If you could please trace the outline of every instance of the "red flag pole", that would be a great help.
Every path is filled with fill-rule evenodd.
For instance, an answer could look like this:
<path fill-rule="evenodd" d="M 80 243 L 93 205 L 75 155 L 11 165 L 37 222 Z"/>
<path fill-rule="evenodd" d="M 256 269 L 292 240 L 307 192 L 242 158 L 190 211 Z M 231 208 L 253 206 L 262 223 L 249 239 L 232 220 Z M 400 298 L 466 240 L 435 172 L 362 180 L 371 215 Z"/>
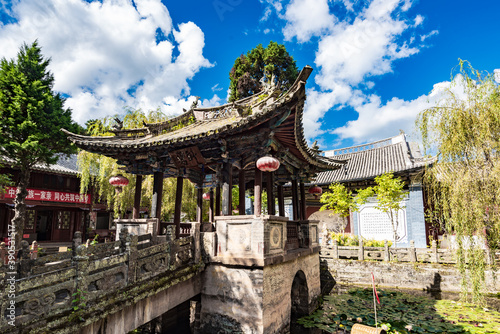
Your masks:
<path fill-rule="evenodd" d="M 374 308 L 375 320 L 376 328 L 378 328 L 377 312 L 377 308 L 376 304 L 377 300 L 380 305 L 380 301 L 376 289 L 375 285 L 373 272 L 371 273 L 372 277 L 373 295 Z"/>

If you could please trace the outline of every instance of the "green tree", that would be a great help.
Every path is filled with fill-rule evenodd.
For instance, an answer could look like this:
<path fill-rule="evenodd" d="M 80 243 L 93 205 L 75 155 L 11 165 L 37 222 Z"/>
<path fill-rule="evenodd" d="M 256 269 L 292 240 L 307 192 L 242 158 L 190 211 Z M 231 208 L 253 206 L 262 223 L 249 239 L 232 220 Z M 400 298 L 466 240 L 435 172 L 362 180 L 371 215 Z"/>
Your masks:
<path fill-rule="evenodd" d="M 457 263 L 462 275 L 462 298 L 477 303 L 483 303 L 482 294 L 488 260 L 494 261 L 494 257 L 488 258 L 482 247 L 493 254 L 499 248 L 500 226 L 500 162 L 499 158 L 500 146 L 500 89 L 492 75 L 482 73 L 472 68 L 468 62 L 460 60 L 457 72 L 453 73 L 451 86 L 444 91 L 443 97 L 436 106 L 420 112 L 416 123 L 421 133 L 425 150 L 437 154 L 438 160 L 433 167 L 427 170 L 424 179 L 430 207 L 435 208 L 429 213 L 431 221 L 442 221 L 447 232 L 456 235 L 457 249 Z M 472 285 L 472 292 L 467 288 Z"/>
<path fill-rule="evenodd" d="M 325 204 L 320 209 L 320 211 L 327 210 L 331 210 L 343 217 L 347 217 L 352 212 L 359 211 L 360 206 L 366 203 L 368 198 L 375 195 L 377 200 L 377 204 L 375 208 L 387 214 L 391 222 L 393 233 L 394 245 L 397 246 L 397 232 L 399 225 L 399 217 L 398 212 L 404 208 L 402 202 L 408 192 L 403 190 L 404 186 L 404 182 L 399 178 L 394 178 L 393 173 L 386 173 L 375 178 L 376 186 L 356 190 L 356 194 L 349 190 L 342 184 L 334 183 L 329 186 L 330 192 L 326 192 L 321 195 L 320 202 Z"/>
<path fill-rule="evenodd" d="M 237 58 L 230 72 L 230 94 L 229 101 L 232 102 L 242 98 L 250 96 L 262 90 L 262 80 L 267 83 L 271 83 L 271 80 L 274 80 L 273 84 L 277 85 L 281 90 L 285 91 L 292 85 L 298 74 L 298 70 L 294 59 L 287 51 L 284 45 L 271 41 L 267 47 L 265 48 L 260 44 L 246 54 Z"/>
<path fill-rule="evenodd" d="M 5 187 L 11 184 L 11 176 L 7 174 L 0 174 L 0 195 L 4 194 L 5 192 Z M 0 171 L 3 167 L 0 163 Z"/>
<path fill-rule="evenodd" d="M 404 209 L 404 206 L 402 202 L 407 195 L 407 191 L 404 190 L 404 182 L 399 178 L 394 178 L 393 173 L 386 173 L 376 177 L 375 180 L 376 186 L 373 187 L 373 191 L 376 195 L 377 201 L 376 209 L 377 209 L 387 214 L 391 222 L 393 233 L 393 239 L 395 247 L 397 247 L 397 241 L 398 237 L 397 232 L 399 225 L 399 211 Z"/>
<path fill-rule="evenodd" d="M 65 128 L 78 133 L 79 127 L 71 120 L 71 110 L 64 108 L 64 99 L 58 94 L 53 91 L 54 77 L 48 69 L 50 59 L 44 58 L 36 40 L 32 45 L 23 45 L 17 55 L 17 59 L 7 60 L 3 58 L 0 64 L 0 126 L 1 130 L 0 141 L 0 154 L 11 159 L 13 167 L 20 169 L 19 176 L 15 183 L 17 190 L 15 201 L 15 213 L 12 222 L 17 233 L 16 238 L 16 248 L 20 246 L 25 217 L 25 201 L 31 168 L 38 164 L 52 164 L 57 162 L 59 154 L 68 155 L 75 152 L 75 148 L 69 142 L 60 129 Z"/>

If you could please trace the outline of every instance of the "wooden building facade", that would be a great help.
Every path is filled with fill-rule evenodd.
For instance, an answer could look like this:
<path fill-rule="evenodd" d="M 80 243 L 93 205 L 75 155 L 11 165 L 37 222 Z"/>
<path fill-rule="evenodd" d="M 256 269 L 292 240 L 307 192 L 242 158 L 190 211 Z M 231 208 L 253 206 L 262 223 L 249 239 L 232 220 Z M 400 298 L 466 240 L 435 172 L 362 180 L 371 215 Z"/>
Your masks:
<path fill-rule="evenodd" d="M 61 157 L 57 163 L 52 165 L 36 165 L 31 173 L 28 189 L 28 195 L 26 199 L 26 217 L 23 238 L 30 242 L 34 240 L 40 242 L 67 243 L 71 242 L 74 232 L 79 231 L 83 232 L 90 236 L 94 234 L 107 235 L 111 233 L 110 229 L 111 215 L 104 204 L 92 204 L 92 198 L 90 194 L 80 194 L 80 182 L 76 165 L 76 155 L 68 157 Z M 16 189 L 13 185 L 5 189 L 5 193 L 0 196 L 0 240 L 6 238 L 8 233 L 8 227 L 14 215 L 14 201 Z M 14 167 L 4 167 L 0 173 L 12 175 L 11 179 L 15 181 L 18 173 Z M 9 161 L 4 159 L 4 166 L 9 166 Z"/>

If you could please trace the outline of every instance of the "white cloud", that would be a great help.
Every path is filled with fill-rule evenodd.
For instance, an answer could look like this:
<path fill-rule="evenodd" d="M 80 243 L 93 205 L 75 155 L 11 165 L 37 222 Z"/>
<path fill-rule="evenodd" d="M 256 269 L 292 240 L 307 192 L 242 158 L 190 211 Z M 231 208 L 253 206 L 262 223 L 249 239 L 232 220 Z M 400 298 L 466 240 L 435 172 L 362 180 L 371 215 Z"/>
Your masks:
<path fill-rule="evenodd" d="M 439 33 L 438 30 L 434 30 L 429 33 L 421 36 L 420 37 L 420 38 L 422 42 L 426 40 L 426 39 L 430 37 L 438 34 Z"/>
<path fill-rule="evenodd" d="M 373 89 L 375 85 L 369 78 L 392 72 L 393 62 L 399 59 L 409 57 L 420 50 L 412 45 L 412 40 L 406 41 L 401 38 L 402 34 L 409 29 L 414 29 L 416 22 L 411 22 L 399 14 L 410 7 L 412 2 L 404 2 L 397 0 L 375 0 L 370 3 L 353 19 L 347 18 L 341 18 L 329 32 L 322 35 L 318 43 L 315 62 L 319 70 L 315 77 L 315 83 L 320 87 L 318 91 L 308 90 L 308 101 L 306 105 L 304 125 L 306 136 L 310 138 L 316 138 L 320 132 L 321 122 L 327 112 L 336 112 L 344 106 L 350 106 L 360 113 L 360 123 L 369 117 L 362 113 L 366 110 L 375 110 L 375 106 L 382 107 L 375 96 L 368 96 L 364 91 Z M 343 128 L 351 130 L 350 123 L 333 133 L 345 138 L 349 137 L 349 132 L 344 132 Z M 378 118 L 373 118 L 366 122 L 373 127 L 367 133 L 375 133 L 377 126 L 375 122 Z M 390 107 L 374 113 L 386 114 L 390 113 Z M 352 132 L 351 137 L 358 138 L 356 132 Z M 395 107 L 398 101 L 396 98 L 391 106 Z M 337 95 L 332 99 L 331 94 Z M 408 117 L 397 116 L 401 119 Z M 310 98 L 311 94 L 315 97 Z"/>
<path fill-rule="evenodd" d="M 303 42 L 307 41 L 313 36 L 318 36 L 332 29 L 335 23 L 336 19 L 334 15 L 330 14 L 328 3 L 328 0 L 292 0 L 290 4 L 286 7 L 285 18 L 287 22 L 285 27 L 283 29 L 285 40 L 292 40 L 295 36 L 299 42 Z"/>
<path fill-rule="evenodd" d="M 54 89 L 69 96 L 66 105 L 72 108 L 74 119 L 80 123 L 92 118 L 98 118 L 120 112 L 124 106 L 149 110 L 161 106 L 163 111 L 170 113 L 182 110 L 181 106 L 190 105 L 188 81 L 202 68 L 213 66 L 203 57 L 204 35 L 200 28 L 191 22 L 181 23 L 175 30 L 168 9 L 158 0 L 108 0 L 87 2 L 82 0 L 65 1 L 61 0 L 21 0 L 13 5 L 11 14 L 18 22 L 0 26 L 0 57 L 12 58 L 18 52 L 22 40 L 29 44 L 37 38 L 45 56 L 52 58 L 51 69 L 55 78 Z M 157 30 L 168 39 L 157 43 Z"/>
<path fill-rule="evenodd" d="M 457 75 L 452 82 L 447 81 L 438 83 L 434 85 L 432 90 L 429 94 L 423 95 L 413 100 L 408 101 L 395 97 L 383 104 L 379 96 L 373 95 L 369 96 L 368 100 L 358 105 L 355 109 L 359 114 L 358 119 L 347 122 L 344 126 L 335 129 L 330 132 L 337 135 L 342 139 L 351 138 L 356 143 L 368 142 L 393 136 L 401 129 L 408 133 L 414 132 L 415 121 L 418 115 L 421 111 L 443 104 L 452 94 L 459 100 L 466 100 L 465 87 L 465 81 L 461 75 Z"/>
<path fill-rule="evenodd" d="M 421 25 L 424 20 L 424 17 L 422 15 L 418 15 L 415 17 L 414 24 L 415 27 Z"/>
<path fill-rule="evenodd" d="M 494 72 L 494 77 L 496 82 L 500 84 L 500 69 L 495 69 Z"/>

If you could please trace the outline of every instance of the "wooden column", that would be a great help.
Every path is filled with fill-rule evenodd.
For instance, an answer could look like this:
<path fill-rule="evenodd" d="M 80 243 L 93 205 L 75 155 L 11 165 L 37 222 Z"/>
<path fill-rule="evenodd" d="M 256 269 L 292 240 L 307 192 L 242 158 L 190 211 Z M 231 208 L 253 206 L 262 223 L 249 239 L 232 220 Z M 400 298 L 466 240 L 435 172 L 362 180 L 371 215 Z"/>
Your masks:
<path fill-rule="evenodd" d="M 293 216 L 293 220 L 300 220 L 299 213 L 299 207 L 298 190 L 297 179 L 293 178 L 295 179 L 292 179 L 292 198 Z"/>
<path fill-rule="evenodd" d="M 277 187 L 278 204 L 279 216 L 285 217 L 285 213 L 284 196 L 284 192 L 283 185 L 279 184 Z"/>
<path fill-rule="evenodd" d="M 254 195 L 254 213 L 257 217 L 261 215 L 262 201 L 262 194 L 261 196 L 262 188 L 262 173 L 257 167 L 255 170 Z"/>
<path fill-rule="evenodd" d="M 197 191 L 197 221 L 200 225 L 202 223 L 203 207 L 203 186 L 201 182 L 198 186 Z"/>
<path fill-rule="evenodd" d="M 219 184 L 218 183 L 216 187 L 215 200 L 215 214 L 216 216 L 220 216 L 221 214 L 221 188 Z"/>
<path fill-rule="evenodd" d="M 246 214 L 245 209 L 245 171 L 241 168 L 239 171 L 238 179 L 239 193 L 239 215 L 244 215 Z"/>
<path fill-rule="evenodd" d="M 305 190 L 305 186 L 303 182 L 300 182 L 300 214 L 301 220 L 306 220 L 306 214 L 307 216 L 306 209 L 306 205 Z"/>
<path fill-rule="evenodd" d="M 142 175 L 137 174 L 139 175 L 136 175 L 136 182 L 134 198 L 133 215 L 133 219 L 138 219 L 140 214 L 140 205 L 142 186 Z"/>
<path fill-rule="evenodd" d="M 223 162 L 222 175 L 222 215 L 225 216 L 232 215 L 232 165 L 228 162 Z"/>
<path fill-rule="evenodd" d="M 163 172 L 154 172 L 153 189 L 152 204 L 151 213 L 151 217 L 156 218 L 160 218 L 161 216 L 162 191 L 163 189 Z"/>
<path fill-rule="evenodd" d="M 209 222 L 212 223 L 214 222 L 214 193 L 213 188 L 210 188 L 210 192 L 209 207 Z"/>
<path fill-rule="evenodd" d="M 274 173 L 272 172 L 266 172 L 266 182 L 267 198 L 268 214 L 271 215 L 276 215 L 275 208 L 274 185 Z"/>
<path fill-rule="evenodd" d="M 181 210 L 182 202 L 183 182 L 184 178 L 180 175 L 178 178 L 177 176 L 176 195 L 175 199 L 174 220 L 176 238 L 179 238 L 180 234 L 180 228 Z"/>

